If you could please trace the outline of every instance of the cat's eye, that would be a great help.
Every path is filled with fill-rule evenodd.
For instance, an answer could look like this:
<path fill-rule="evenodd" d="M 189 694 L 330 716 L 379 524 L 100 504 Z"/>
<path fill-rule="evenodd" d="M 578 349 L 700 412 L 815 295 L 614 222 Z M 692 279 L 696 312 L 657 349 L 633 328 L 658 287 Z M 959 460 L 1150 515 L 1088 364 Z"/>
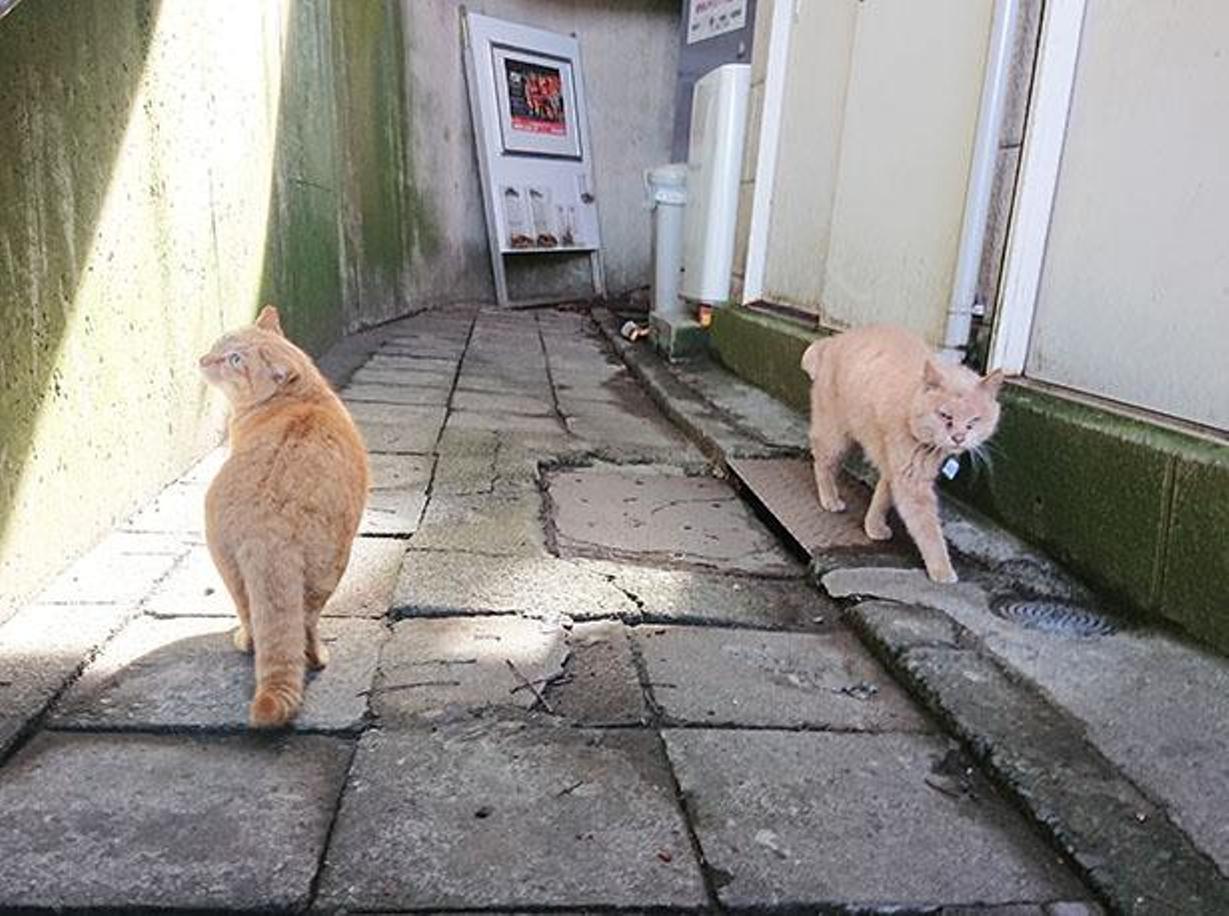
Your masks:
<path fill-rule="evenodd" d="M 950 424 L 953 418 L 951 414 L 942 410 L 936 411 L 940 419 L 941 419 L 946 423 Z"/>
<path fill-rule="evenodd" d="M 977 416 L 969 420 L 967 424 L 967 428 L 971 430 L 976 424 L 980 422 L 981 417 Z"/>
<path fill-rule="evenodd" d="M 232 353 L 229 357 L 229 363 L 234 367 L 239 367 L 242 363 L 242 358 L 240 354 L 236 353 Z"/>

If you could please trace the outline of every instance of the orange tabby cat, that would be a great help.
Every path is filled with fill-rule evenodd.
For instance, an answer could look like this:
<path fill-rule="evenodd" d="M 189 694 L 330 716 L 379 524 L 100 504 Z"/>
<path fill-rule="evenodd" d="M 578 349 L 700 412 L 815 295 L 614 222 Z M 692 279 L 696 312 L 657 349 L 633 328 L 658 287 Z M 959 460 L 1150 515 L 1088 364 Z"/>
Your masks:
<path fill-rule="evenodd" d="M 851 439 L 860 444 L 880 474 L 863 526 L 868 537 L 881 541 L 891 537 L 886 514 L 893 504 L 919 550 L 932 581 L 956 582 L 939 519 L 933 483 L 946 458 L 977 447 L 991 436 L 1000 416 L 996 398 L 1003 378 L 999 370 L 982 379 L 968 368 L 940 363 L 922 339 L 899 327 L 870 325 L 811 343 L 802 357 L 802 367 L 812 379 L 810 440 L 819 501 L 825 510 L 837 513 L 846 509 L 837 488 L 835 474 Z"/>
<path fill-rule="evenodd" d="M 248 714 L 253 727 L 277 727 L 294 718 L 302 703 L 306 663 L 320 669 L 327 664 L 327 652 L 317 633 L 318 616 L 344 571 L 365 504 L 369 478 L 366 450 L 350 415 L 306 354 L 283 336 L 276 309 L 266 305 L 254 325 L 222 336 L 199 362 L 205 378 L 224 393 L 231 404 L 230 455 L 206 494 L 206 536 L 211 555 L 234 601 L 240 622 L 233 641 L 242 652 L 255 650 L 256 690 Z"/>

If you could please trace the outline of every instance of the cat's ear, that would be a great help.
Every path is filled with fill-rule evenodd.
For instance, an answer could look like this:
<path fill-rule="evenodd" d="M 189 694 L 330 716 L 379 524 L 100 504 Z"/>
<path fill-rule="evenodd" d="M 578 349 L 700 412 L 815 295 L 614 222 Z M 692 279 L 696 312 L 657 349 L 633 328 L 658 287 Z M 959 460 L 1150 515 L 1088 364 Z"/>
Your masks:
<path fill-rule="evenodd" d="M 267 366 L 271 377 L 278 386 L 282 386 L 291 382 L 298 378 L 298 373 L 295 367 L 281 355 L 265 347 L 260 347 L 259 352 L 262 359 Z"/>
<path fill-rule="evenodd" d="M 281 326 L 278 312 L 275 306 L 267 304 L 261 310 L 255 322 L 255 326 L 262 329 L 279 335 L 284 337 L 284 333 Z"/>
<path fill-rule="evenodd" d="M 997 398 L 1000 389 L 1005 377 L 1002 369 L 996 369 L 980 381 L 979 386 L 984 393 L 992 398 Z"/>
<path fill-rule="evenodd" d="M 929 390 L 942 388 L 944 383 L 944 375 L 932 359 L 927 359 L 924 369 L 923 376 L 924 387 Z"/>

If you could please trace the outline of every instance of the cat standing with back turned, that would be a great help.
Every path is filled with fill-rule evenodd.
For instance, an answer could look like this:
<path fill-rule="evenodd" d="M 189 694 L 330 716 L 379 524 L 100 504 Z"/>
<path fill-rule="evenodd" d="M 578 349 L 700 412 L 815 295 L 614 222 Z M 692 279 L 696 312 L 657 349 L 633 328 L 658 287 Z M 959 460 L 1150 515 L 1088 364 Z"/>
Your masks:
<path fill-rule="evenodd" d="M 294 718 L 302 704 L 306 666 L 323 669 L 329 657 L 318 633 L 318 617 L 346 567 L 365 504 L 369 479 L 367 452 L 351 417 L 308 356 L 283 335 L 276 309 L 266 305 L 253 325 L 222 336 L 199 362 L 205 378 L 225 394 L 231 406 L 229 455 L 206 494 L 206 538 L 213 560 L 235 604 L 240 623 L 233 637 L 238 650 L 255 653 L 256 688 L 248 713 L 253 727 L 278 727 Z"/>
<path fill-rule="evenodd" d="M 886 512 L 894 505 L 919 550 L 930 578 L 938 583 L 957 581 L 940 525 L 934 481 L 946 458 L 978 447 L 992 435 L 1000 414 L 997 396 L 1003 377 L 998 370 L 983 378 L 967 368 L 940 363 L 921 337 L 894 326 L 867 326 L 813 342 L 802 356 L 802 367 L 812 380 L 810 440 L 819 501 L 825 510 L 836 513 L 846 509 L 835 484 L 840 462 L 851 441 L 857 441 L 880 475 L 863 524 L 867 536 L 877 541 L 891 538 Z"/>

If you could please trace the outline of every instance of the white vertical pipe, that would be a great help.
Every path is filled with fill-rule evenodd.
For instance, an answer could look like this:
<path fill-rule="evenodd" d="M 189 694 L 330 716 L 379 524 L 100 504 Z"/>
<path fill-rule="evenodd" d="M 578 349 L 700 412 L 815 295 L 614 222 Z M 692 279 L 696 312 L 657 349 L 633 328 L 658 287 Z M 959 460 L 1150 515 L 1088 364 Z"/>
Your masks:
<path fill-rule="evenodd" d="M 772 5 L 772 16 L 757 155 L 749 235 L 744 275 L 743 303 L 751 303 L 763 298 L 769 227 L 781 129 L 787 65 L 795 0 L 776 0 Z M 756 16 L 766 12 L 762 4 Z"/>
<path fill-rule="evenodd" d="M 984 76 L 956 267 L 947 315 L 942 353 L 950 359 L 960 360 L 968 343 L 972 324 L 974 298 L 985 238 L 1011 58 L 1011 48 L 1016 28 L 1018 0 L 995 0 L 987 62 Z"/>

